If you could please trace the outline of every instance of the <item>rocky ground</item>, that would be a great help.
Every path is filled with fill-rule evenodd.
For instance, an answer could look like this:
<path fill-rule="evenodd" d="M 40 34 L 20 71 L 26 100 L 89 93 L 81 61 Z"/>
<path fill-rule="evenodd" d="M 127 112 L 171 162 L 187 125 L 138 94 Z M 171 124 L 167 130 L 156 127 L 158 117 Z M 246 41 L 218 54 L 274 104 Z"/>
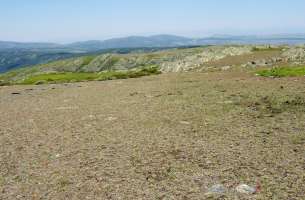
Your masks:
<path fill-rule="evenodd" d="M 305 78 L 284 78 L 280 79 L 260 78 L 251 73 L 229 70 L 224 72 L 204 73 L 172 73 L 136 79 L 54 85 L 0 87 L 0 199 L 164 199 L 280 199 L 303 200 L 305 195 L 304 185 L 305 179 Z M 247 194 L 242 193 L 246 187 L 239 184 L 245 184 L 256 190 Z"/>

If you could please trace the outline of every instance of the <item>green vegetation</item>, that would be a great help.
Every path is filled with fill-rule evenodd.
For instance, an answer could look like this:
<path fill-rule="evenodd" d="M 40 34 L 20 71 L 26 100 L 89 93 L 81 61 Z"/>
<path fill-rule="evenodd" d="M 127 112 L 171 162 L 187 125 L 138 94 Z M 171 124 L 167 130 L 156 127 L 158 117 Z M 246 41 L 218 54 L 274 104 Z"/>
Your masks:
<path fill-rule="evenodd" d="M 279 47 L 273 47 L 269 46 L 267 47 L 253 47 L 252 50 L 253 52 L 266 51 L 279 51 L 283 49 Z"/>
<path fill-rule="evenodd" d="M 139 77 L 152 75 L 161 73 L 158 67 L 154 66 L 149 66 L 151 67 L 145 67 L 138 70 L 120 71 L 108 71 L 97 73 L 72 72 L 56 73 L 42 74 L 31 76 L 20 82 L 15 83 L 18 84 L 24 84 L 29 85 L 34 84 L 38 84 L 61 83 L 78 82 L 87 81 L 91 81 L 96 80 L 101 81 L 117 79 L 137 78 Z"/>
<path fill-rule="evenodd" d="M 301 66 L 299 67 L 278 67 L 270 69 L 258 71 L 257 74 L 261 76 L 268 77 L 292 77 L 301 76 L 305 76 L 305 66 Z"/>
<path fill-rule="evenodd" d="M 97 78 L 98 78 L 98 74 L 94 73 L 77 73 L 67 72 L 65 73 L 55 73 L 45 74 L 35 75 L 28 78 L 27 78 L 20 83 L 23 84 L 34 84 L 53 83 L 74 82 L 77 82 L 85 80 L 93 80 Z"/>
<path fill-rule="evenodd" d="M 111 70 L 111 69 L 115 63 L 116 63 L 121 59 L 118 57 L 114 56 L 110 56 L 106 61 L 104 64 L 104 65 L 103 69 L 107 70 Z"/>
<path fill-rule="evenodd" d="M 91 63 L 96 57 L 97 56 L 87 56 L 83 58 L 83 60 L 82 67 L 83 67 Z"/>
<path fill-rule="evenodd" d="M 2 74 L 0 74 L 0 86 L 10 85 L 14 83 L 12 82 L 18 82 L 15 80 L 19 80 L 22 75 L 29 74 L 33 74 L 38 72 L 40 70 L 37 68 L 21 68 L 16 70 L 15 70 Z"/>
<path fill-rule="evenodd" d="M 96 80 L 102 81 L 107 80 L 120 79 L 135 78 L 152 75 L 156 75 L 161 73 L 158 67 L 154 66 L 150 67 L 145 67 L 139 70 L 121 71 L 111 71 L 103 72 L 99 73 L 99 77 Z"/>

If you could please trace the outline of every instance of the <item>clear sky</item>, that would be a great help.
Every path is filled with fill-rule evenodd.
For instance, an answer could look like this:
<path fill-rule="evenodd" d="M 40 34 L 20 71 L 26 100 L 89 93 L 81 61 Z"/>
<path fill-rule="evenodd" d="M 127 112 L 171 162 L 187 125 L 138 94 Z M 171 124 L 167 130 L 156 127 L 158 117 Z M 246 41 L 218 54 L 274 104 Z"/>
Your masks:
<path fill-rule="evenodd" d="M 114 37 L 133 35 L 174 34 L 185 36 L 200 37 L 215 34 L 267 34 L 290 33 L 305 33 L 305 0 L 0 0 L 0 40 L 21 41 L 31 41 L 66 42 L 85 40 L 99 40 Z"/>

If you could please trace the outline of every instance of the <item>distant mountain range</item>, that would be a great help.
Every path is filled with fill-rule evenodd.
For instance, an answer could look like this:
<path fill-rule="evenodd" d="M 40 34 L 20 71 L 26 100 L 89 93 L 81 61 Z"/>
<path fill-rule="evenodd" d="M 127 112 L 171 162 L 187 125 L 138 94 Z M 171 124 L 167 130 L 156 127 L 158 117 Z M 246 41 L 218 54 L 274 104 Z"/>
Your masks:
<path fill-rule="evenodd" d="M 291 45 L 298 44 L 305 44 L 305 34 L 284 34 L 280 35 L 255 36 L 242 36 L 218 35 L 202 38 L 190 38 L 171 35 L 158 35 L 146 37 L 140 36 L 134 36 L 121 38 L 117 38 L 100 41 L 96 40 L 72 43 L 70 44 L 42 43 L 26 43 L 14 42 L 0 41 L 0 73 L 16 68 L 32 65 L 44 63 L 55 60 L 94 53 L 102 51 L 110 51 L 120 52 L 120 49 L 127 49 L 128 53 L 130 49 L 143 48 L 169 48 L 187 46 L 216 45 L 231 44 L 287 44 Z"/>
<path fill-rule="evenodd" d="M 188 38 L 170 35 L 157 35 L 155 36 L 146 37 L 138 36 L 134 36 L 122 38 L 118 38 L 101 41 L 91 41 L 79 42 L 66 45 L 67 48 L 73 48 L 85 50 L 89 51 L 92 50 L 109 49 L 120 48 L 131 48 L 154 47 L 173 47 L 190 45 L 195 44 L 195 40 Z"/>
<path fill-rule="evenodd" d="M 298 44 L 305 43 L 305 34 L 283 34 L 281 35 L 272 35 L 258 36 L 254 35 L 246 36 L 217 35 L 209 37 L 201 38 L 190 38 L 172 35 L 158 35 L 146 37 L 142 36 L 133 36 L 121 38 L 117 38 L 100 41 L 101 40 L 96 40 L 72 43 L 70 44 L 42 43 L 28 43 L 12 42 L 0 41 L 0 50 L 16 49 L 45 50 L 51 50 L 76 51 L 93 51 L 105 49 L 124 48 L 131 48 L 154 47 L 173 47 L 195 45 L 206 45 L 231 44 L 260 44 L 264 43 L 273 44 Z"/>
<path fill-rule="evenodd" d="M 0 51 L 3 50 L 21 49 L 26 50 L 48 50 L 46 51 L 54 50 L 70 51 L 86 52 L 102 50 L 106 49 L 129 48 L 157 47 L 173 47 L 184 46 L 188 45 L 197 44 L 195 39 L 171 35 L 157 35 L 148 37 L 138 36 L 134 36 L 119 38 L 110 39 L 102 41 L 96 40 L 80 42 L 77 42 L 69 44 L 42 43 L 26 43 L 12 42 L 0 41 Z"/>
<path fill-rule="evenodd" d="M 0 41 L 0 50 L 20 49 L 40 49 L 55 48 L 60 46 L 61 45 L 50 43 L 28 43 L 14 42 L 4 41 Z"/>

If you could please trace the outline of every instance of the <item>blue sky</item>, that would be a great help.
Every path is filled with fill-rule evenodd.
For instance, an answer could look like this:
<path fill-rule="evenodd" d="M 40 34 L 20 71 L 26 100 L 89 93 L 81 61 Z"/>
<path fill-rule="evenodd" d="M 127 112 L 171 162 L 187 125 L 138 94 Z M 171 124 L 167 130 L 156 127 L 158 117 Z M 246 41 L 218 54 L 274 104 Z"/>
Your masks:
<path fill-rule="evenodd" d="M 0 0 L 0 40 L 23 41 L 73 42 L 83 40 L 104 39 L 123 36 L 132 35 L 173 34 L 194 37 L 201 37 L 214 34 L 267 34 L 290 33 L 305 33 L 305 0 Z"/>

